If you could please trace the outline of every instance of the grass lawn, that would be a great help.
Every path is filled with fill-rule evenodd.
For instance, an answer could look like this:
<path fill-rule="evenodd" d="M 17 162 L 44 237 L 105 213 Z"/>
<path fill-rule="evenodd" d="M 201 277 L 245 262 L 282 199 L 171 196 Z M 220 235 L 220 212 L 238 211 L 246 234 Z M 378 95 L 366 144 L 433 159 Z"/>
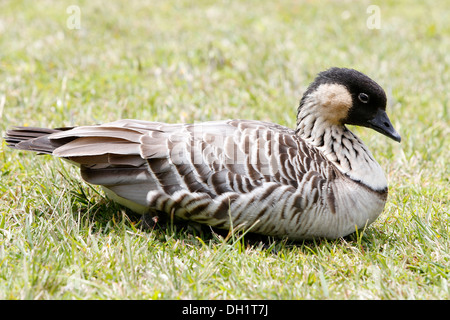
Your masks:
<path fill-rule="evenodd" d="M 248 235 L 217 235 L 174 226 L 166 229 L 142 230 L 136 226 L 138 218 L 106 199 L 100 190 L 81 181 L 78 171 L 69 164 L 55 158 L 11 150 L 2 142 L 0 152 L 0 299 L 395 299 L 450 299 L 449 181 L 450 173 L 450 89 L 450 7 L 447 1 L 379 1 L 379 29 L 369 28 L 378 11 L 367 11 L 371 1 L 165 1 L 161 0 L 143 1 L 33 1 L 2 0 L 0 6 L 0 133 L 15 125 L 51 127 L 94 124 L 128 118 L 170 122 L 189 122 L 235 118 L 266 120 L 294 128 L 297 103 L 315 74 L 332 66 L 351 67 L 366 73 L 386 89 L 389 101 L 388 114 L 403 139 L 400 145 L 369 129 L 352 128 L 366 143 L 387 174 L 390 188 L 387 206 L 377 221 L 363 232 L 338 240 L 297 243 L 280 239 L 251 240 Z M 78 30 L 76 11 L 66 11 L 74 3 L 80 10 Z"/>

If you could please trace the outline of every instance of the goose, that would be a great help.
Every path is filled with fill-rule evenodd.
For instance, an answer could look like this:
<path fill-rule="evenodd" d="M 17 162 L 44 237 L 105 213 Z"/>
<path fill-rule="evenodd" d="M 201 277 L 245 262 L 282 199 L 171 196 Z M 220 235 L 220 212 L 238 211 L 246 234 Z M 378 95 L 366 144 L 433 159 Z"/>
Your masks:
<path fill-rule="evenodd" d="M 318 74 L 302 96 L 298 109 L 295 129 L 268 122 L 253 120 L 229 120 L 184 124 L 171 124 L 127 119 L 99 125 L 60 128 L 14 127 L 6 132 L 5 140 L 10 148 L 33 151 L 62 158 L 78 165 L 83 179 L 88 183 L 101 186 L 108 197 L 138 213 L 154 217 L 163 216 L 224 229 L 239 228 L 259 234 L 295 240 L 322 238 L 334 239 L 346 236 L 371 224 L 383 211 L 388 195 L 387 181 L 382 169 L 364 144 L 346 125 L 356 125 L 370 128 L 398 142 L 402 140 L 386 114 L 386 93 L 376 82 L 358 70 L 333 67 Z"/>

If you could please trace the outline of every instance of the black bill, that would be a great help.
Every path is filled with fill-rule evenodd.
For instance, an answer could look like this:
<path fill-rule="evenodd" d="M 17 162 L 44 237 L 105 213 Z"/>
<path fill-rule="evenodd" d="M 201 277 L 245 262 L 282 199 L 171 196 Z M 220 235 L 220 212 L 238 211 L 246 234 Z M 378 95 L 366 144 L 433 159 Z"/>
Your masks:
<path fill-rule="evenodd" d="M 378 111 L 376 115 L 372 120 L 368 120 L 367 122 L 367 126 L 388 137 L 398 142 L 402 141 L 401 140 L 401 137 L 397 131 L 395 130 L 388 117 L 385 111 L 381 109 L 378 109 Z"/>

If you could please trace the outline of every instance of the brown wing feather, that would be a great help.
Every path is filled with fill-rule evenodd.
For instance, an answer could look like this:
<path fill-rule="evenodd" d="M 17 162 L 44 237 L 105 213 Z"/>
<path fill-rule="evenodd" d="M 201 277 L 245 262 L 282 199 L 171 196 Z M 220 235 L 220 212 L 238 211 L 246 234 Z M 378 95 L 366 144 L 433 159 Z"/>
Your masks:
<path fill-rule="evenodd" d="M 196 216 L 197 220 L 205 219 L 214 224 L 223 223 L 232 202 L 245 194 L 245 200 L 235 207 L 238 217 L 246 210 L 254 211 L 253 202 L 272 198 L 271 194 L 283 189 L 283 197 L 293 198 L 294 206 L 308 207 L 310 201 L 298 198 L 302 193 L 294 194 L 300 184 L 306 187 L 315 200 L 320 192 L 324 182 L 334 171 L 323 165 L 325 161 L 321 153 L 308 147 L 305 142 L 296 136 L 294 131 L 278 125 L 257 121 L 235 120 L 211 122 L 196 124 L 169 124 L 131 120 L 122 120 L 98 126 L 78 127 L 67 131 L 35 130 L 21 134 L 27 138 L 17 138 L 18 132 L 8 132 L 9 141 L 22 140 L 16 147 L 26 144 L 27 149 L 38 151 L 44 150 L 80 164 L 82 176 L 87 182 L 103 185 L 120 197 L 150 208 L 166 211 L 174 207 L 186 217 Z"/>

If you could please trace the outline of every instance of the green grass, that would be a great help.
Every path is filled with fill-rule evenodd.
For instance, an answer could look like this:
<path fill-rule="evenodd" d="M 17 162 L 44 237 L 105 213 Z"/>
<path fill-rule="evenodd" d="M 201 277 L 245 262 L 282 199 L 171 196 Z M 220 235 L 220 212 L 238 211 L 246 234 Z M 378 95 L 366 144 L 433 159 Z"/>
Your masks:
<path fill-rule="evenodd" d="M 76 169 L 58 159 L 10 150 L 3 144 L 0 150 L 0 299 L 380 299 L 450 299 L 449 183 L 450 169 L 449 159 L 450 43 L 449 7 L 446 1 L 380 1 L 381 29 L 368 29 L 366 25 L 368 1 L 195 1 L 128 1 L 124 2 L 76 1 L 81 10 L 81 30 L 68 29 L 66 8 L 75 1 L 10 1 L 0 2 L 0 132 L 14 125 L 47 126 L 86 125 L 128 118 L 176 122 L 189 122 L 231 118 L 260 119 L 293 127 L 299 98 L 316 73 L 332 66 L 352 67 L 369 75 L 385 88 L 389 97 L 388 114 L 404 140 L 398 144 L 369 129 L 353 128 L 366 143 L 389 177 L 390 193 L 386 209 L 376 222 L 361 233 L 337 240 L 298 243 L 277 239 L 266 239 L 264 243 L 249 240 L 249 235 L 227 237 L 176 227 L 146 231 L 137 227 L 137 218 L 126 213 L 123 208 L 106 200 L 99 190 L 82 182 Z"/>

